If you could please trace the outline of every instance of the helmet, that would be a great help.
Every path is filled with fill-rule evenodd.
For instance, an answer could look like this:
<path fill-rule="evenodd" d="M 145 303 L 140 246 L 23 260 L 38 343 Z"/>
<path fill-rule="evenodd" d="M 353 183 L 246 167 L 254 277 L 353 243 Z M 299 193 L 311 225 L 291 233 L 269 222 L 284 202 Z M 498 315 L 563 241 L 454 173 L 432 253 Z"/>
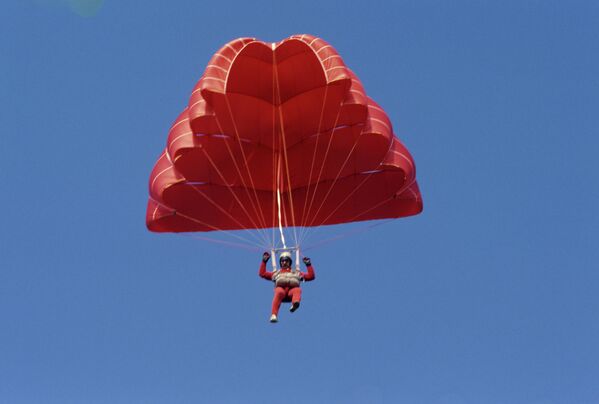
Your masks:
<path fill-rule="evenodd" d="M 286 251 L 282 253 L 281 254 L 279 258 L 279 262 L 280 262 L 285 259 L 288 259 L 291 263 L 292 261 L 291 253 L 287 251 Z"/>

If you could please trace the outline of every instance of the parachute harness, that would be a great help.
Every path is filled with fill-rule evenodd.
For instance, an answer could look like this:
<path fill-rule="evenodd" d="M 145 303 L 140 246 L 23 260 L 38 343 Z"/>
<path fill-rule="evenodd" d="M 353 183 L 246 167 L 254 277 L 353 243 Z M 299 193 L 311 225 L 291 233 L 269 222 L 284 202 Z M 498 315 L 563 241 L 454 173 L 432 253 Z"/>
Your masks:
<path fill-rule="evenodd" d="M 291 253 L 295 255 L 295 271 L 300 271 L 300 267 L 299 263 L 300 259 L 300 250 L 299 246 L 293 246 L 295 247 L 273 248 L 271 250 L 272 264 L 273 272 L 277 270 L 277 265 L 275 260 L 277 253 L 281 254 L 285 252 Z"/>
<path fill-rule="evenodd" d="M 277 197 L 278 222 L 281 240 L 283 244 L 283 248 L 287 248 L 283 229 L 282 225 L 281 210 L 281 198 L 280 185 L 281 165 L 281 161 L 279 157 L 278 163 L 277 184 L 277 191 L 276 189 Z"/>

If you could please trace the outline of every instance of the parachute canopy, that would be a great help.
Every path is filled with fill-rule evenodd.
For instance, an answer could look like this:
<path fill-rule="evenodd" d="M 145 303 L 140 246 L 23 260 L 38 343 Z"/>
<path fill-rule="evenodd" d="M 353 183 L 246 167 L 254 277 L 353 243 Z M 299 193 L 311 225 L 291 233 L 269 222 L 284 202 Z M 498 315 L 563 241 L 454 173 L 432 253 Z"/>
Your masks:
<path fill-rule="evenodd" d="M 147 227 L 154 232 L 178 232 L 269 228 L 282 226 L 307 227 L 386 218 L 396 218 L 418 214 L 422 209 L 422 200 L 415 178 L 414 162 L 409 152 L 394 134 L 389 119 L 381 107 L 365 94 L 363 86 L 332 46 L 323 40 L 309 35 L 295 35 L 276 43 L 267 43 L 251 38 L 239 38 L 224 45 L 211 59 L 192 92 L 187 106 L 175 121 L 169 133 L 166 147 L 156 163 L 149 180 L 150 195 L 146 219 Z"/>

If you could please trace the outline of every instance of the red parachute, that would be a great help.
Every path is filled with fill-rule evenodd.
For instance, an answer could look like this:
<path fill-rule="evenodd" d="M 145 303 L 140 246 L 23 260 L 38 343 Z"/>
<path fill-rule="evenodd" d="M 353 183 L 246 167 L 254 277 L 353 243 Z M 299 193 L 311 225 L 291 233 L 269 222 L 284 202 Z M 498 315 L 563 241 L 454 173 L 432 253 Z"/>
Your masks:
<path fill-rule="evenodd" d="M 415 178 L 414 161 L 405 146 L 394 136 L 391 123 L 382 108 L 366 95 L 358 78 L 345 64 L 333 47 L 323 40 L 309 35 L 295 35 L 276 43 L 267 43 L 251 38 L 240 38 L 226 44 L 211 59 L 191 95 L 188 105 L 175 121 L 168 135 L 167 147 L 158 160 L 150 176 L 150 193 L 146 221 L 148 229 L 157 232 L 201 232 L 217 230 L 258 229 L 281 227 L 308 227 L 386 218 L 396 218 L 418 214 L 422 209 L 422 200 Z"/>

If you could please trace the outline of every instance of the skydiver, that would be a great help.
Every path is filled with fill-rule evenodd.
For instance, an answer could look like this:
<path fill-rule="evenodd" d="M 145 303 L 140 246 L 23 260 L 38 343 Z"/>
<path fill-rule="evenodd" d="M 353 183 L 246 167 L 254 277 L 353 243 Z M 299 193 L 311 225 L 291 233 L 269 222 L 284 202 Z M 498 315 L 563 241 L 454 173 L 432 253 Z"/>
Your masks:
<path fill-rule="evenodd" d="M 302 272 L 299 270 L 292 269 L 292 261 L 290 252 L 283 252 L 280 256 L 279 264 L 281 268 L 272 272 L 266 270 L 266 265 L 271 256 L 268 252 L 264 252 L 259 270 L 259 276 L 267 280 L 272 280 L 275 284 L 274 295 L 272 303 L 272 313 L 270 319 L 271 324 L 278 322 L 278 314 L 281 302 L 291 302 L 290 312 L 294 312 L 300 307 L 301 293 L 300 281 L 311 281 L 315 279 L 315 273 L 310 258 L 304 256 L 303 261 L 306 266 L 307 272 Z"/>

